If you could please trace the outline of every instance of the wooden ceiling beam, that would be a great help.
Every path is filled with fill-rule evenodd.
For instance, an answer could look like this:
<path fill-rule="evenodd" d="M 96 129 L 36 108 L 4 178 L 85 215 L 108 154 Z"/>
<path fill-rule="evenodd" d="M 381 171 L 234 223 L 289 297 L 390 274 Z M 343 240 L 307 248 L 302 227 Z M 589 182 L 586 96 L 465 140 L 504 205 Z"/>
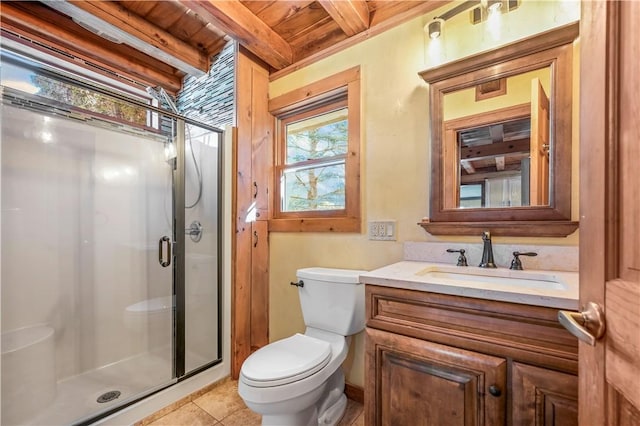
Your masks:
<path fill-rule="evenodd" d="M 368 5 L 365 0 L 318 0 L 318 2 L 341 28 L 345 34 L 349 37 L 367 30 L 370 25 L 370 18 Z"/>
<path fill-rule="evenodd" d="M 202 77 L 209 69 L 209 59 L 205 51 L 201 51 L 118 4 L 112 1 L 69 1 L 63 2 L 57 1 L 55 2 L 44 2 L 49 6 L 74 18 L 79 22 L 83 22 L 90 27 L 95 27 L 104 32 L 121 40 L 126 44 L 140 51 L 172 66 L 188 74 Z"/>
<path fill-rule="evenodd" d="M 291 46 L 279 35 L 238 0 L 178 0 L 211 24 L 221 29 L 275 69 L 281 69 L 293 63 L 293 54 Z"/>
<path fill-rule="evenodd" d="M 2 28 L 18 34 L 71 55 L 76 56 L 88 62 L 96 64 L 138 82 L 151 85 L 159 85 L 171 92 L 175 92 L 181 88 L 181 77 L 174 74 L 169 75 L 141 62 L 132 61 L 118 52 L 116 48 L 110 48 L 109 43 L 103 40 L 96 42 L 99 37 L 94 35 L 79 27 L 75 32 L 68 27 L 72 24 L 69 19 L 35 2 L 16 3 L 12 2 L 2 2 Z M 29 12 L 20 6 L 29 7 Z"/>
<path fill-rule="evenodd" d="M 461 166 L 463 167 L 467 174 L 474 174 L 476 171 L 471 161 L 467 160 L 461 160 Z"/>
<path fill-rule="evenodd" d="M 482 159 L 495 158 L 495 157 L 518 153 L 525 153 L 530 151 L 530 138 L 522 139 L 521 140 L 495 143 L 461 148 L 460 150 L 460 156 L 461 160 L 465 160 L 474 161 Z"/>

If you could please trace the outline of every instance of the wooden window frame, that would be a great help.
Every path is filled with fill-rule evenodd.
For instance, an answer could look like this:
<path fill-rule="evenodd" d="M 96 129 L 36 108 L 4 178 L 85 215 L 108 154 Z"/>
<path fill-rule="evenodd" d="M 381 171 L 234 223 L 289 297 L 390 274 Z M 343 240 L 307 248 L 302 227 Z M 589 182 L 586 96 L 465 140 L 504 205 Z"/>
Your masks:
<path fill-rule="evenodd" d="M 269 112 L 274 116 L 276 132 L 272 174 L 273 182 L 270 193 L 269 232 L 361 232 L 360 193 L 360 67 L 355 67 L 277 97 L 269 101 Z M 285 168 L 285 124 L 329 111 L 347 107 L 348 131 L 348 145 L 345 157 L 345 209 L 296 212 L 281 212 L 280 176 Z"/>

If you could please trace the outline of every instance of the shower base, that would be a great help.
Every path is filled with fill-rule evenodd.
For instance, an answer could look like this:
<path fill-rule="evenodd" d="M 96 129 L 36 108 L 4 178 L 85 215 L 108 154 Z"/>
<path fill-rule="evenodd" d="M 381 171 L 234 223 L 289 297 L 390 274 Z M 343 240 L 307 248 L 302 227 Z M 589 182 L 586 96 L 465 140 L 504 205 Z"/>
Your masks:
<path fill-rule="evenodd" d="M 138 398 L 146 392 L 151 392 L 158 388 L 171 382 L 172 360 L 169 356 L 152 353 L 144 353 L 103 367 L 61 380 L 57 384 L 57 391 L 55 400 L 32 418 L 23 424 L 32 425 L 64 425 L 80 422 L 110 410 L 128 400 Z M 97 401 L 101 395 L 113 391 L 121 392 L 118 397 L 102 404 Z"/>

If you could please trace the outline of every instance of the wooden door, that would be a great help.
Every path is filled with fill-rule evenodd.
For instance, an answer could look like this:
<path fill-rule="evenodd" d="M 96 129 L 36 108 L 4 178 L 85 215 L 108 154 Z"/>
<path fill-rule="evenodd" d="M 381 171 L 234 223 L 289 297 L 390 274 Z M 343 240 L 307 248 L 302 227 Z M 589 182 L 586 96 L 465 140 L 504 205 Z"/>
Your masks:
<path fill-rule="evenodd" d="M 530 154 L 531 161 L 530 166 L 530 205 L 549 205 L 549 139 L 550 135 L 549 120 L 550 115 L 549 106 L 549 100 L 538 78 L 533 78 L 531 88 L 531 121 Z"/>
<path fill-rule="evenodd" d="M 391 426 L 402 425 L 422 426 L 439 425 L 458 426 L 505 425 L 506 375 L 506 359 L 499 358 L 374 329 L 367 328 L 366 368 L 369 372 L 367 389 L 371 390 L 367 396 L 366 424 Z"/>
<path fill-rule="evenodd" d="M 605 335 L 592 346 L 581 342 L 579 350 L 579 413 L 580 425 L 640 425 L 640 174 L 640 61 L 637 53 L 640 49 L 640 2 L 595 1 L 582 3 L 581 33 L 580 148 L 580 197 L 581 201 L 580 242 L 580 305 L 594 301 L 604 309 L 606 320 Z"/>
<path fill-rule="evenodd" d="M 268 170 L 260 159 L 269 158 L 272 144 L 272 118 L 268 112 L 268 72 L 264 65 L 243 49 L 237 53 L 236 74 L 237 97 L 236 104 L 238 128 L 234 153 L 233 210 L 235 228 L 232 258 L 233 271 L 232 310 L 232 347 L 231 376 L 237 379 L 243 362 L 252 352 L 269 343 L 269 325 L 268 316 L 269 308 L 268 255 L 269 251 L 267 223 L 268 187 Z"/>

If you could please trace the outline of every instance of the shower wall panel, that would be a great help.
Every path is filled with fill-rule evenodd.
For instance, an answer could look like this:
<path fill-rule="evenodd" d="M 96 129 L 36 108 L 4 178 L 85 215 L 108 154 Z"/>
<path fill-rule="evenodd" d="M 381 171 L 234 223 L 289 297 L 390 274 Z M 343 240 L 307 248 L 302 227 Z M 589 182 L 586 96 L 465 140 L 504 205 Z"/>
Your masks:
<path fill-rule="evenodd" d="M 3 105 L 2 118 L 2 332 L 38 324 L 47 324 L 55 329 L 56 357 L 56 375 L 59 380 L 107 365 L 149 350 L 151 342 L 150 323 L 145 321 L 142 331 L 125 322 L 125 310 L 130 305 L 154 297 L 171 296 L 171 269 L 158 266 L 158 228 L 165 235 L 171 235 L 171 176 L 169 166 L 164 160 L 163 145 L 157 139 L 140 137 Z M 170 322 L 168 328 L 159 332 L 170 353 L 172 331 Z"/>

